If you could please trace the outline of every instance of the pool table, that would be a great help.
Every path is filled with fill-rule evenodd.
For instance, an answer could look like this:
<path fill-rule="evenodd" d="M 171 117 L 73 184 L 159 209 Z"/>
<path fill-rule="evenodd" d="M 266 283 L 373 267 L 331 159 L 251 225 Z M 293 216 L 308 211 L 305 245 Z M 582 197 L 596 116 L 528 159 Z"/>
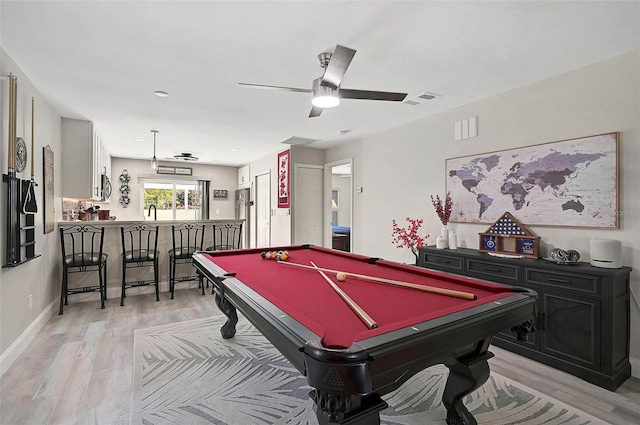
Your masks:
<path fill-rule="evenodd" d="M 194 265 L 213 285 L 217 305 L 228 318 L 221 331 L 224 338 L 233 338 L 238 310 L 303 374 L 313 389 L 310 394 L 315 403 L 318 420 L 321 425 L 337 423 L 367 425 L 380 423 L 379 412 L 388 406 L 381 396 L 398 388 L 412 376 L 427 367 L 443 363 L 450 371 L 443 395 L 443 403 L 447 410 L 447 424 L 477 424 L 462 402 L 463 397 L 482 385 L 489 377 L 488 359 L 494 355 L 488 349 L 493 334 L 512 328 L 522 337 L 531 330 L 537 296 L 533 291 L 310 245 L 194 253 Z M 471 300 L 348 276 L 344 281 L 338 281 L 336 273 L 324 273 L 365 312 L 374 320 L 377 326 L 368 326 L 343 300 L 317 270 L 295 266 L 290 263 L 309 266 L 312 262 L 320 268 L 472 294 Z M 283 262 L 262 258 L 261 251 L 287 250 L 290 256 Z"/>

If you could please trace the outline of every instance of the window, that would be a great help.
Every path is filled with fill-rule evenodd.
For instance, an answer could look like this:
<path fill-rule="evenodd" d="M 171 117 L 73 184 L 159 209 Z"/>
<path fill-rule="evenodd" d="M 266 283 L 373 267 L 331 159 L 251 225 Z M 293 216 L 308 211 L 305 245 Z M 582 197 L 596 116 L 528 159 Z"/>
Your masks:
<path fill-rule="evenodd" d="M 174 182 L 165 180 L 159 181 L 142 181 L 143 197 L 144 202 L 143 211 L 145 220 L 153 219 L 162 220 L 199 220 L 209 214 L 203 214 L 202 203 L 203 205 L 202 192 L 199 182 L 179 181 Z M 152 207 L 155 206 L 155 213 Z"/>

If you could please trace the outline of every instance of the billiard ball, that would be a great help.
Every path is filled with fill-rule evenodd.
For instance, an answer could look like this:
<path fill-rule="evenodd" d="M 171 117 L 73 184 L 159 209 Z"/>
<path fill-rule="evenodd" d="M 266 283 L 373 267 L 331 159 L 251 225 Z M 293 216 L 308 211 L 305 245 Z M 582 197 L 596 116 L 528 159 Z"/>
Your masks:
<path fill-rule="evenodd" d="M 283 261 L 287 260 L 289 256 L 287 255 L 289 254 L 283 253 L 280 256 L 280 260 Z"/>
<path fill-rule="evenodd" d="M 266 257 L 267 252 L 266 251 L 262 251 L 260 255 L 261 255 L 262 259 L 265 259 Z"/>
<path fill-rule="evenodd" d="M 336 275 L 337 280 L 342 282 L 345 281 L 347 276 L 346 273 L 342 272 L 338 272 Z"/>

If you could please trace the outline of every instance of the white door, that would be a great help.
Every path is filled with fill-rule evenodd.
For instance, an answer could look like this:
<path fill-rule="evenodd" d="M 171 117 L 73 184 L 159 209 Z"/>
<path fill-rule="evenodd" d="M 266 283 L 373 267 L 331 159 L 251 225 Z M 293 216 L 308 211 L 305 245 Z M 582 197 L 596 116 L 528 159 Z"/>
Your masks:
<path fill-rule="evenodd" d="M 293 230 L 293 244 L 310 244 L 322 246 L 323 240 L 323 167 L 319 166 L 300 164 L 295 164 L 294 175 L 295 180 L 293 198 L 294 201 L 293 216 L 294 225 Z"/>
<path fill-rule="evenodd" d="M 257 248 L 270 246 L 270 219 L 271 215 L 270 192 L 270 173 L 256 175 L 256 192 L 255 196 L 256 202 L 256 246 Z"/>

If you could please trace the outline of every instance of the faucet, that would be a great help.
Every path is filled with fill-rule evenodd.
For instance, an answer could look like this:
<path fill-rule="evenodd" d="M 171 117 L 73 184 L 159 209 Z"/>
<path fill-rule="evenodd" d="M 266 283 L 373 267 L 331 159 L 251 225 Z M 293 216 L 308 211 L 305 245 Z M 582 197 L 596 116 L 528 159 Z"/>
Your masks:
<path fill-rule="evenodd" d="M 148 215 L 150 218 L 151 214 L 151 210 L 153 207 L 154 213 L 154 220 L 157 221 L 157 212 L 156 205 L 152 204 L 150 204 L 149 207 Z"/>

